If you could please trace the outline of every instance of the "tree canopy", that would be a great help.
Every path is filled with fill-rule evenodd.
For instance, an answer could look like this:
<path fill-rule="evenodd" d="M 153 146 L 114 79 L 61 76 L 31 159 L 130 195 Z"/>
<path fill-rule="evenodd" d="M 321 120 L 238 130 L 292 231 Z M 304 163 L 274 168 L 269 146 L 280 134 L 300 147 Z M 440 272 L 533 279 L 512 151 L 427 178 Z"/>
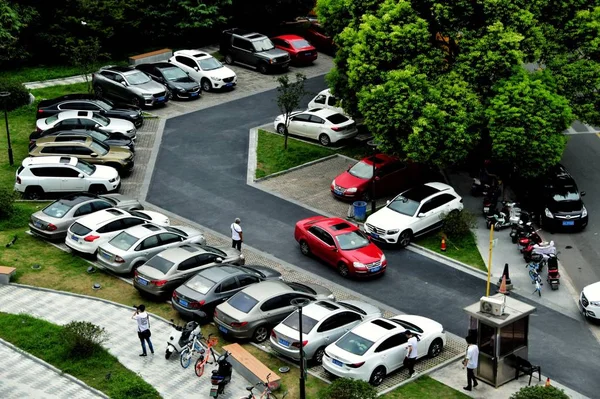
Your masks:
<path fill-rule="evenodd" d="M 338 45 L 334 68 L 328 76 L 330 86 L 349 112 L 363 118 L 368 129 L 374 134 L 382 149 L 416 161 L 429 162 L 442 166 L 459 163 L 476 149 L 490 157 L 513 165 L 525 176 L 535 176 L 559 161 L 568 141 L 562 133 L 575 118 L 592 125 L 600 123 L 598 87 L 600 83 L 600 3 L 589 0 L 503 0 L 489 1 L 453 0 L 318 0 L 317 13 L 322 24 Z"/>

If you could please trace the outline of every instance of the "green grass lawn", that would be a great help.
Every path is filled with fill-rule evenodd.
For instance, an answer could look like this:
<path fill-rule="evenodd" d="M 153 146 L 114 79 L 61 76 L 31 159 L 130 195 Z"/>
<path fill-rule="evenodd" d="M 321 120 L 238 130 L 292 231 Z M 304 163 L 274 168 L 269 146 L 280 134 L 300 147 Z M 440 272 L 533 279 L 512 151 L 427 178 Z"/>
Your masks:
<path fill-rule="evenodd" d="M 468 398 L 470 397 L 427 376 L 423 376 L 410 383 L 406 384 L 399 388 L 379 397 L 386 399 L 459 399 Z"/>
<path fill-rule="evenodd" d="M 436 252 L 457 260 L 480 270 L 487 272 L 487 269 L 476 244 L 475 238 L 472 233 L 469 236 L 459 240 L 446 240 L 447 252 L 441 252 L 441 233 L 437 232 L 425 236 L 415 241 L 414 243 Z"/>
<path fill-rule="evenodd" d="M 70 65 L 58 66 L 50 66 L 41 65 L 33 67 L 27 67 L 11 70 L 0 71 L 0 80 L 9 80 L 22 83 L 47 80 L 70 77 L 82 74 L 80 67 Z M 98 61 L 94 69 L 98 69 L 103 66 L 108 65 L 127 65 L 127 61 L 107 61 Z"/>
<path fill-rule="evenodd" d="M 25 315 L 17 315 L 0 313 L 0 337 L 21 349 L 49 363 L 64 372 L 72 375 L 90 386 L 103 392 L 112 398 L 161 398 L 156 390 L 139 376 L 125 367 L 105 349 L 99 349 L 91 356 L 87 358 L 78 358 L 69 356 L 69 349 L 63 338 L 64 327 Z M 110 378 L 105 377 L 110 373 Z"/>

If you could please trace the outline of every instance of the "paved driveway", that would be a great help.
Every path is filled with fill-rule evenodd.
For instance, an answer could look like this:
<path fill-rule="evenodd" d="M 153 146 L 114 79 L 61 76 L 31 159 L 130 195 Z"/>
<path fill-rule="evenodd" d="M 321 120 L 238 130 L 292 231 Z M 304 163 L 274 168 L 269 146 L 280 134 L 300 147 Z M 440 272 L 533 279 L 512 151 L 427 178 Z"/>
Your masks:
<path fill-rule="evenodd" d="M 270 122 L 277 112 L 275 89 L 198 112 L 169 119 L 166 124 L 148 193 L 147 201 L 224 234 L 229 234 L 228 227 L 235 217 L 241 217 L 247 243 L 254 247 L 301 268 L 313 275 L 333 281 L 361 294 L 375 298 L 388 305 L 408 313 L 418 313 L 440 321 L 450 331 L 463 336 L 466 332 L 468 320 L 462 308 L 477 301 L 486 290 L 482 280 L 409 251 L 385 249 L 390 264 L 386 277 L 366 282 L 359 282 L 341 279 L 333 270 L 301 255 L 293 238 L 293 226 L 298 219 L 314 215 L 311 211 L 271 195 L 246 184 L 249 128 Z M 587 328 L 581 321 L 570 318 L 543 306 L 538 306 L 537 315 L 532 317 L 530 333 L 530 356 L 533 362 L 543 365 L 545 373 L 591 397 L 600 390 L 600 380 L 596 378 L 600 365 L 600 349 Z M 307 89 L 317 92 L 326 87 L 323 77 L 307 80 Z M 571 345 L 575 336 L 578 345 Z"/>

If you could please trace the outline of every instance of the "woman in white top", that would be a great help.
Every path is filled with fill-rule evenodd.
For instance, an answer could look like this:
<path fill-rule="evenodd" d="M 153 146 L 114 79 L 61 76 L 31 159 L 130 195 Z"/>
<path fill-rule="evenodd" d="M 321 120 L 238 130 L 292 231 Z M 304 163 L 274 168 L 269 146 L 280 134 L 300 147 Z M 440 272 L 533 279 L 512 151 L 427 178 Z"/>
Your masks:
<path fill-rule="evenodd" d="M 145 343 L 147 342 L 150 350 L 153 355 L 154 353 L 153 346 L 150 339 L 151 335 L 150 328 L 149 317 L 145 310 L 145 305 L 142 304 L 136 307 L 136 311 L 131 318 L 137 320 L 138 328 L 138 336 L 140 340 L 142 348 L 142 353 L 138 356 L 147 356 L 146 347 Z"/>
<path fill-rule="evenodd" d="M 467 367 L 467 386 L 462 388 L 468 391 L 472 391 L 472 387 L 476 387 L 478 384 L 474 373 L 478 366 L 479 349 L 476 343 L 475 337 L 470 335 L 466 337 L 466 339 L 468 345 L 465 357 L 463 361 L 463 368 Z"/>

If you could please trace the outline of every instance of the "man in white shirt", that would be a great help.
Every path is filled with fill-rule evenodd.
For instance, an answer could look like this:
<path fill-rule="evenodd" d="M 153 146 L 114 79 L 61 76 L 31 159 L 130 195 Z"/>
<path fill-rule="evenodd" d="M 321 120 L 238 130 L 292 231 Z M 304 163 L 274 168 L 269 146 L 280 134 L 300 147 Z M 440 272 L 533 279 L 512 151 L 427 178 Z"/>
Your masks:
<path fill-rule="evenodd" d="M 151 336 L 149 318 L 148 314 L 145 311 L 145 305 L 142 304 L 136 307 L 136 311 L 131 318 L 137 320 L 138 328 L 138 336 L 140 340 L 142 348 L 142 353 L 138 356 L 147 356 L 146 347 L 145 342 L 147 342 L 150 350 L 153 355 L 154 353 L 153 346 L 149 336 Z"/>
<path fill-rule="evenodd" d="M 414 368 L 418 355 L 418 348 L 417 346 L 418 342 L 417 338 L 409 329 L 404 332 L 408 339 L 408 348 L 406 356 L 404 363 L 408 370 L 409 374 L 409 378 L 415 374 Z"/>
<path fill-rule="evenodd" d="M 237 249 L 237 250 L 241 251 L 241 245 L 243 241 L 243 234 L 241 226 L 241 222 L 240 218 L 236 218 L 234 223 L 232 223 L 230 227 L 231 231 L 232 243 L 232 247 Z"/>
<path fill-rule="evenodd" d="M 463 361 L 463 368 L 467 367 L 467 386 L 463 387 L 464 390 L 471 391 L 472 387 L 476 387 L 478 383 L 475 377 L 474 373 L 478 366 L 479 350 L 478 346 L 476 344 L 475 337 L 469 334 L 466 338 L 468 345 L 465 358 Z"/>

